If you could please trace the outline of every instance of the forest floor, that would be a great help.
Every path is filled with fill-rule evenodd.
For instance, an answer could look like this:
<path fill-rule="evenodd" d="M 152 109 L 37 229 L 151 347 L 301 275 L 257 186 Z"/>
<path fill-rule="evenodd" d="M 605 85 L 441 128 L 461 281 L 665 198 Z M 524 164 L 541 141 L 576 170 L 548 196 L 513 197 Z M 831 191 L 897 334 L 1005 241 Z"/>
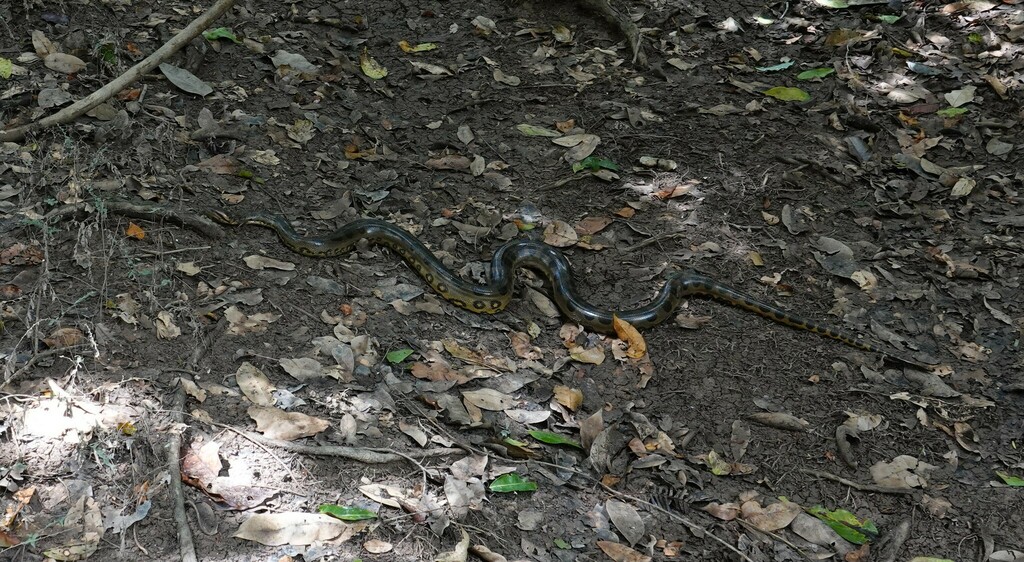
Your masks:
<path fill-rule="evenodd" d="M 0 344 L 6 359 L 0 397 L 0 560 L 179 560 L 193 550 L 202 561 L 283 560 L 847 560 L 1017 560 L 1024 556 L 1024 381 L 1021 377 L 1024 151 L 1024 4 L 1019 0 L 955 2 L 636 2 L 626 15 L 640 31 L 642 60 L 591 4 L 569 2 L 251 2 L 237 4 L 187 47 L 83 117 L 0 145 Z M 884 351 L 866 351 L 713 299 L 690 297 L 654 327 L 608 335 L 566 321 L 548 278 L 522 268 L 508 309 L 480 315 L 444 299 L 394 252 L 365 242 L 328 260 L 299 256 L 266 228 L 203 223 L 210 210 L 238 219 L 260 212 L 284 216 L 302 235 L 325 235 L 358 217 L 379 218 L 412 233 L 467 283 L 485 282 L 495 250 L 511 240 L 543 239 L 568 257 L 579 296 L 607 310 L 622 311 L 648 303 L 673 272 L 692 269 L 796 316 L 843 329 Z M 30 123 L 94 92 L 166 42 L 210 6 L 169 1 L 39 3 L 28 0 L 0 6 L 0 130 Z"/>

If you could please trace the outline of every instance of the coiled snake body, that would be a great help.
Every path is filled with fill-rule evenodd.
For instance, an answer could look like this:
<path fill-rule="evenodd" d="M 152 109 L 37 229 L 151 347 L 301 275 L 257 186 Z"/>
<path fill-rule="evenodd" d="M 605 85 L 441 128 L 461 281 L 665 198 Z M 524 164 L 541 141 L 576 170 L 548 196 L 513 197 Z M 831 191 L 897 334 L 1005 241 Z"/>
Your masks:
<path fill-rule="evenodd" d="M 288 248 L 302 255 L 318 258 L 336 256 L 351 252 L 360 239 L 389 248 L 400 256 L 441 296 L 456 306 L 477 313 L 494 314 L 506 308 L 514 292 L 514 273 L 518 267 L 528 267 L 544 274 L 552 288 L 553 300 L 566 317 L 592 330 L 604 333 L 613 333 L 613 314 L 640 329 L 654 326 L 668 319 L 686 297 L 695 295 L 708 297 L 754 313 L 779 323 L 834 339 L 861 350 L 878 353 L 901 363 L 918 364 L 859 339 L 855 335 L 832 326 L 803 318 L 749 296 L 737 289 L 690 270 L 680 271 L 669 276 L 659 293 L 650 303 L 636 309 L 615 311 L 595 306 L 579 296 L 574 285 L 571 266 L 561 251 L 544 243 L 527 239 L 516 239 L 503 244 L 492 257 L 488 283 L 482 285 L 463 280 L 450 270 L 416 237 L 399 227 L 379 219 L 359 219 L 348 223 L 329 235 L 304 237 L 298 234 L 284 217 L 267 213 L 256 213 L 239 220 L 232 219 L 223 213 L 214 211 L 209 215 L 219 223 L 233 225 L 257 225 L 273 230 Z"/>

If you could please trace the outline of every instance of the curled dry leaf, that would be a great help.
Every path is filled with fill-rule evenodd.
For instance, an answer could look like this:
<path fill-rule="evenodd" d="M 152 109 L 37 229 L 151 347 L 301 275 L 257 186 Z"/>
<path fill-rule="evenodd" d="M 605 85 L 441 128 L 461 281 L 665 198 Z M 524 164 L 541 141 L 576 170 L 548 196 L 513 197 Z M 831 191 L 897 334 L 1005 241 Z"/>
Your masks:
<path fill-rule="evenodd" d="M 70 347 L 78 345 L 84 341 L 85 337 L 83 333 L 80 329 L 72 327 L 67 327 L 63 328 L 58 328 L 47 337 L 42 339 L 49 349 L 56 349 Z"/>
<path fill-rule="evenodd" d="M 285 271 L 293 271 L 296 267 L 294 263 L 282 261 L 264 256 L 256 255 L 250 255 L 242 259 L 250 269 L 254 270 L 275 269 Z"/>
<path fill-rule="evenodd" d="M 617 336 L 628 344 L 627 356 L 634 359 L 642 358 L 647 352 L 646 342 L 643 337 L 636 328 L 626 321 L 621 319 L 617 316 L 613 314 L 613 326 Z"/>
<path fill-rule="evenodd" d="M 172 315 L 166 311 L 161 311 L 157 313 L 157 318 L 155 324 L 157 339 L 173 339 L 180 336 L 181 332 L 180 328 L 174 324 Z"/>
<path fill-rule="evenodd" d="M 529 334 L 522 332 L 512 332 L 510 336 L 510 342 L 516 355 L 521 358 L 531 360 L 539 360 L 543 359 L 543 353 L 540 348 L 531 344 L 531 340 Z"/>
<path fill-rule="evenodd" d="M 778 412 L 764 412 L 752 414 L 746 417 L 750 420 L 760 424 L 778 429 L 789 431 L 805 431 L 810 424 L 805 420 L 801 419 L 789 414 Z"/>
<path fill-rule="evenodd" d="M 363 548 L 368 552 L 372 554 L 383 554 L 389 552 L 393 549 L 393 545 L 391 543 L 377 539 L 370 539 L 363 544 Z"/>
<path fill-rule="evenodd" d="M 268 546 L 291 545 L 308 545 L 316 542 L 336 539 L 348 530 L 349 525 L 329 515 L 298 512 L 285 512 L 281 513 L 268 513 L 255 515 L 243 522 L 233 536 L 237 538 L 254 541 Z"/>
<path fill-rule="evenodd" d="M 583 394 L 581 390 L 561 385 L 556 385 L 553 390 L 554 397 L 556 401 L 572 411 L 577 411 L 582 404 L 583 400 Z"/>
<path fill-rule="evenodd" d="M 584 363 L 598 365 L 602 364 L 606 356 L 604 349 L 598 346 L 594 346 L 589 348 L 585 348 L 581 346 L 574 346 L 569 349 L 570 357 L 575 360 Z"/>
<path fill-rule="evenodd" d="M 466 156 L 455 154 L 450 154 L 427 160 L 425 164 L 428 168 L 436 170 L 452 170 L 461 171 L 468 170 L 471 164 L 471 160 Z"/>
<path fill-rule="evenodd" d="M 552 300 L 542 293 L 531 287 L 527 287 L 526 296 L 530 303 L 532 303 L 541 313 L 550 318 L 556 318 L 561 315 L 559 310 Z"/>
<path fill-rule="evenodd" d="M 869 470 L 874 481 L 881 486 L 906 489 L 913 488 L 922 488 L 927 486 L 926 475 L 938 467 L 919 460 L 913 456 L 902 455 L 895 458 L 889 463 L 881 461 L 871 466 Z"/>
<path fill-rule="evenodd" d="M 145 231 L 141 227 L 134 223 L 130 222 L 125 231 L 125 235 L 130 238 L 134 238 L 140 240 L 145 239 Z"/>
<path fill-rule="evenodd" d="M 462 530 L 462 538 L 453 550 L 439 554 L 435 559 L 435 562 L 465 562 L 467 559 L 470 542 L 470 538 L 468 534 L 465 530 Z"/>
<path fill-rule="evenodd" d="M 552 246 L 559 247 L 568 247 L 574 245 L 578 242 L 578 236 L 574 228 L 566 222 L 558 220 L 554 220 L 545 228 L 544 235 L 544 242 Z"/>
<path fill-rule="evenodd" d="M 622 544 L 609 541 L 597 541 L 597 545 L 609 558 L 615 562 L 651 562 L 652 558 Z"/>
<path fill-rule="evenodd" d="M 587 217 L 581 220 L 575 227 L 576 232 L 581 236 L 586 236 L 596 234 L 603 230 L 613 222 L 613 218 L 600 216 L 602 217 Z"/>
<path fill-rule="evenodd" d="M 706 505 L 703 509 L 712 516 L 724 521 L 729 521 L 737 518 L 740 513 L 740 506 L 735 503 L 730 503 L 720 504 L 716 502 L 713 502 Z"/>
<path fill-rule="evenodd" d="M 43 60 L 46 67 L 57 72 L 68 74 L 74 74 L 85 69 L 87 65 L 84 61 L 72 55 L 63 53 L 52 53 L 45 56 Z"/>
<path fill-rule="evenodd" d="M 45 33 L 39 30 L 33 30 L 31 34 L 31 40 L 37 56 L 43 58 L 50 54 L 59 52 L 59 50 L 48 38 Z"/>
<path fill-rule="evenodd" d="M 234 335 L 240 335 L 250 333 L 263 333 L 269 328 L 269 324 L 276 321 L 280 318 L 280 314 L 268 313 L 260 313 L 249 316 L 242 313 L 237 307 L 233 306 L 225 310 L 224 317 L 228 320 L 229 324 L 228 333 Z"/>
<path fill-rule="evenodd" d="M 327 421 L 297 412 L 286 412 L 277 408 L 261 406 L 251 406 L 246 412 L 257 424 L 257 431 L 261 432 L 267 437 L 272 439 L 291 440 L 310 436 L 325 430 L 330 425 Z"/>
<path fill-rule="evenodd" d="M 529 425 L 542 423 L 550 418 L 552 412 L 549 410 L 536 410 L 514 409 L 506 409 L 503 413 L 511 419 L 521 424 Z"/>
<path fill-rule="evenodd" d="M 499 411 L 512 408 L 516 402 L 515 398 L 509 395 L 493 389 L 482 388 L 477 390 L 465 391 L 462 394 L 466 402 L 481 409 L 493 411 Z"/>
<path fill-rule="evenodd" d="M 283 358 L 279 360 L 279 364 L 289 375 L 302 382 L 323 378 L 324 374 L 324 368 L 317 360 L 306 357 L 298 358 Z"/>
<path fill-rule="evenodd" d="M 761 530 L 767 532 L 779 530 L 788 526 L 803 510 L 801 506 L 782 498 L 781 502 L 762 507 L 757 501 L 748 501 L 743 503 L 741 507 L 741 517 Z"/>
<path fill-rule="evenodd" d="M 412 439 L 421 447 L 425 447 L 429 440 L 427 435 L 419 426 L 401 421 L 400 420 L 399 425 L 400 432 L 401 431 Z"/>
<path fill-rule="evenodd" d="M 235 375 L 236 383 L 245 397 L 258 406 L 268 406 L 273 404 L 274 400 L 272 394 L 274 388 L 265 374 L 249 362 L 244 362 L 236 371 Z"/>

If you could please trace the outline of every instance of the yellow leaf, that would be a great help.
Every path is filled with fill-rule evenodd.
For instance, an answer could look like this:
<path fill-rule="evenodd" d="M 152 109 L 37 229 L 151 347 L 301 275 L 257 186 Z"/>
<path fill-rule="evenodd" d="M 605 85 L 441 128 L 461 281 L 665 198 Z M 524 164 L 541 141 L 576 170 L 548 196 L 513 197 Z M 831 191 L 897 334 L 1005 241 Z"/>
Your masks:
<path fill-rule="evenodd" d="M 789 87 L 774 87 L 763 92 L 764 94 L 783 101 L 807 101 L 811 99 L 811 96 L 806 92 L 799 88 Z"/>
<path fill-rule="evenodd" d="M 627 356 L 635 359 L 643 357 L 647 351 L 645 340 L 636 328 L 626 321 L 619 318 L 613 314 L 613 326 L 617 336 L 622 340 L 628 344 Z"/>
<path fill-rule="evenodd" d="M 124 435 L 129 436 L 134 435 L 137 431 L 136 427 L 130 422 L 122 422 L 117 425 L 118 430 L 120 430 Z"/>
<path fill-rule="evenodd" d="M 413 45 L 402 39 L 398 44 L 402 51 L 409 53 L 423 52 L 437 49 L 437 45 L 434 43 L 421 43 Z"/>
<path fill-rule="evenodd" d="M 368 50 L 364 48 L 360 56 L 360 67 L 365 75 L 375 80 L 382 79 L 388 75 L 387 69 L 379 64 L 373 57 L 369 55 Z"/>
<path fill-rule="evenodd" d="M 750 251 L 752 252 L 748 252 L 748 256 L 751 260 L 752 264 L 759 267 L 764 265 L 763 259 L 759 253 L 754 251 Z"/>
<path fill-rule="evenodd" d="M 145 238 L 145 231 L 139 226 L 132 222 L 130 222 L 125 232 L 126 236 L 134 238 L 141 240 Z"/>
<path fill-rule="evenodd" d="M 559 385 L 554 387 L 553 391 L 555 400 L 570 410 L 575 411 L 582 405 L 583 399 L 583 395 L 581 390 Z"/>

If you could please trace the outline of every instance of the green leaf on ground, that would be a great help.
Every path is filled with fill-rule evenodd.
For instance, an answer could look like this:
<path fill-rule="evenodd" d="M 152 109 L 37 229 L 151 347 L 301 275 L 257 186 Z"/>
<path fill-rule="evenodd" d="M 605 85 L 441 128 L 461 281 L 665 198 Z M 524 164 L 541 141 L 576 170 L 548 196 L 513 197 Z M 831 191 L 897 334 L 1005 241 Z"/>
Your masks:
<path fill-rule="evenodd" d="M 1006 485 L 1013 487 L 1024 487 L 1024 478 L 1014 476 L 1002 471 L 996 471 L 996 474 L 1003 480 Z"/>
<path fill-rule="evenodd" d="M 9 79 L 13 72 L 13 62 L 6 58 L 0 56 L 0 76 L 4 79 Z"/>
<path fill-rule="evenodd" d="M 227 39 L 235 43 L 241 44 L 241 42 L 233 31 L 225 27 L 219 27 L 214 29 L 208 30 L 203 32 L 203 37 L 208 40 L 213 41 L 220 39 Z"/>
<path fill-rule="evenodd" d="M 959 107 L 952 107 L 939 110 L 936 113 L 941 116 L 948 118 L 953 118 L 961 116 L 969 111 L 967 108 Z"/>
<path fill-rule="evenodd" d="M 895 24 L 903 16 L 897 15 L 877 15 L 878 20 L 890 25 Z"/>
<path fill-rule="evenodd" d="M 394 350 L 387 353 L 385 357 L 387 361 L 393 364 L 397 364 L 403 361 L 413 354 L 414 350 L 406 348 Z"/>
<path fill-rule="evenodd" d="M 846 540 L 854 544 L 864 544 L 878 537 L 878 530 L 874 523 L 868 519 L 861 520 L 847 510 L 841 509 L 831 511 L 819 506 L 808 509 L 808 512 L 821 520 L 828 525 Z"/>
<path fill-rule="evenodd" d="M 567 445 L 583 449 L 582 446 L 577 442 L 569 438 L 559 434 L 547 431 L 537 430 L 530 430 L 528 433 L 536 439 L 546 444 L 559 445 Z"/>
<path fill-rule="evenodd" d="M 496 479 L 490 484 L 489 489 L 494 492 L 503 492 L 537 491 L 537 483 L 523 479 L 518 473 L 510 473 L 501 476 Z"/>
<path fill-rule="evenodd" d="M 764 94 L 783 101 L 807 101 L 811 99 L 811 95 L 799 88 L 787 87 L 774 87 L 763 92 Z"/>
<path fill-rule="evenodd" d="M 601 169 L 606 169 L 614 171 L 619 171 L 620 167 L 612 161 L 598 157 L 590 156 L 581 161 L 574 163 L 572 167 L 574 174 L 585 169 L 595 172 Z"/>
<path fill-rule="evenodd" d="M 801 72 L 797 76 L 797 80 L 809 80 L 817 78 L 822 78 L 831 75 L 836 71 L 832 68 L 816 68 Z"/>
<path fill-rule="evenodd" d="M 326 514 L 341 520 L 348 521 L 357 521 L 377 518 L 377 514 L 370 510 L 364 508 L 340 506 L 333 504 L 321 504 L 317 510 L 321 513 Z"/>

